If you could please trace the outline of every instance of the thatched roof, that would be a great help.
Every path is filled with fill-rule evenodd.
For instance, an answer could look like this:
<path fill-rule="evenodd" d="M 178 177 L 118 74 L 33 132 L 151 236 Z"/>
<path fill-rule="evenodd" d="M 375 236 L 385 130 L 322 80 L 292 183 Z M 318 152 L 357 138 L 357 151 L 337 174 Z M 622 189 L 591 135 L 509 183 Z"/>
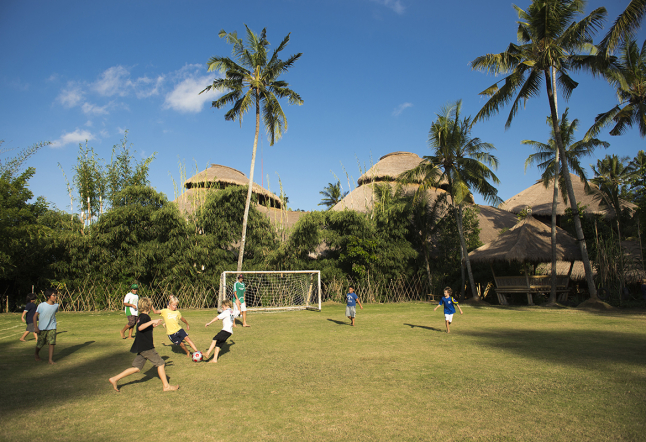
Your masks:
<path fill-rule="evenodd" d="M 511 229 L 517 224 L 518 220 L 514 214 L 495 207 L 480 205 L 478 205 L 479 211 L 478 217 L 480 230 L 480 241 L 485 244 L 497 239 L 500 233 L 504 229 Z"/>
<path fill-rule="evenodd" d="M 288 229 L 292 228 L 300 218 L 302 216 L 310 212 L 290 211 L 283 211 L 285 210 L 270 207 L 268 208 L 261 205 L 257 205 L 256 208 L 262 213 L 267 216 L 273 225 Z"/>
<path fill-rule="evenodd" d="M 352 191 L 342 200 L 330 209 L 336 211 L 349 210 L 353 210 L 365 213 L 371 211 L 374 205 L 375 200 L 374 193 L 374 189 L 375 185 L 388 184 L 392 189 L 398 184 L 393 181 L 388 181 L 384 183 L 367 183 L 356 188 Z M 431 189 L 426 192 L 429 202 L 433 201 L 441 194 L 447 194 L 443 189 Z M 410 196 L 416 192 L 419 186 L 415 184 L 404 184 L 402 187 L 405 194 Z"/>
<path fill-rule="evenodd" d="M 503 233 L 495 240 L 469 253 L 469 257 L 472 262 L 513 261 L 538 263 L 551 261 L 551 234 L 550 227 L 530 216 L 528 216 L 511 229 Z M 580 250 L 574 239 L 564 230 L 557 227 L 557 259 L 568 261 L 573 261 L 581 258 Z"/>
<path fill-rule="evenodd" d="M 498 207 L 502 209 L 517 214 L 526 208 L 531 207 L 533 216 L 551 216 L 552 212 L 553 191 L 553 187 L 546 188 L 541 181 L 540 181 L 507 200 Z M 586 193 L 584 184 L 577 175 L 570 174 L 571 179 L 574 192 L 577 202 L 583 206 L 587 206 L 584 212 L 597 215 L 604 215 L 610 217 L 614 217 L 614 210 L 611 208 L 602 207 L 599 198 L 592 194 Z M 559 194 L 557 205 L 557 215 L 564 215 L 566 208 L 570 207 L 569 202 L 566 206 Z M 626 207 L 633 210 L 637 207 L 634 204 L 624 201 Z M 592 189 L 598 189 L 594 184 L 589 183 Z"/>
<path fill-rule="evenodd" d="M 379 161 L 360 177 L 357 182 L 359 186 L 369 183 L 379 181 L 395 181 L 400 174 L 418 166 L 422 160 L 417 154 L 406 152 L 393 152 L 381 157 Z"/>

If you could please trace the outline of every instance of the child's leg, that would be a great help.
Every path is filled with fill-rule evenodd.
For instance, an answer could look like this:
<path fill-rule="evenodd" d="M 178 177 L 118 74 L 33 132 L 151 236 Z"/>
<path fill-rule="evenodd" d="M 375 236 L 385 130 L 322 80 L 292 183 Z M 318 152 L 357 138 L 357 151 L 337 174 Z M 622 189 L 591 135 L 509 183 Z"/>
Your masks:
<path fill-rule="evenodd" d="M 212 340 L 211 344 L 208 350 L 205 352 L 204 359 L 208 359 L 208 357 L 215 347 L 217 342 L 215 339 L 213 340 Z"/>
<path fill-rule="evenodd" d="M 169 385 L 165 371 L 165 367 L 166 366 L 162 365 L 158 367 L 158 374 L 163 385 L 163 390 L 164 392 L 169 391 L 174 391 L 178 389 L 179 388 L 178 384 L 173 386 Z"/>
<path fill-rule="evenodd" d="M 55 345 L 53 344 L 49 344 L 49 364 L 55 364 L 54 360 L 53 362 L 53 357 Z"/>
<path fill-rule="evenodd" d="M 447 333 L 450 333 L 450 322 L 447 320 L 445 320 L 446 327 L 447 329 Z"/>
<path fill-rule="evenodd" d="M 128 324 L 120 331 L 120 334 L 122 339 L 126 339 L 126 337 L 124 333 L 130 328 Z"/>
<path fill-rule="evenodd" d="M 181 341 L 180 346 L 185 352 L 188 357 L 190 357 L 191 356 L 189 351 L 187 349 L 183 341 L 182 343 Z"/>
<path fill-rule="evenodd" d="M 24 333 L 19 340 L 24 342 L 25 341 L 25 337 L 27 337 L 29 333 L 29 331 L 25 331 Z"/>
<path fill-rule="evenodd" d="M 355 317 L 353 316 L 354 317 L 350 317 L 351 321 L 351 326 L 355 326 Z"/>
<path fill-rule="evenodd" d="M 247 324 L 246 319 L 247 314 L 246 310 L 242 312 L 243 322 L 243 327 L 251 327 Z"/>
<path fill-rule="evenodd" d="M 196 352 L 198 351 L 196 347 L 190 338 L 187 336 L 185 339 L 186 342 L 190 345 L 194 352 Z"/>
<path fill-rule="evenodd" d="M 208 363 L 217 363 L 218 356 L 221 349 L 220 347 L 216 347 L 215 350 L 213 359 Z"/>
<path fill-rule="evenodd" d="M 35 359 L 36 361 L 40 361 L 42 360 L 39 355 L 39 353 L 41 349 L 37 345 L 35 352 Z"/>
<path fill-rule="evenodd" d="M 117 385 L 118 380 L 119 380 L 123 378 L 136 373 L 140 371 L 140 369 L 135 367 L 131 367 L 114 377 L 110 378 L 109 377 L 109 381 L 112 385 L 115 391 L 120 392 L 120 391 Z"/>
<path fill-rule="evenodd" d="M 34 331 L 33 335 L 34 333 L 34 339 L 37 340 L 38 338 L 38 336 Z"/>

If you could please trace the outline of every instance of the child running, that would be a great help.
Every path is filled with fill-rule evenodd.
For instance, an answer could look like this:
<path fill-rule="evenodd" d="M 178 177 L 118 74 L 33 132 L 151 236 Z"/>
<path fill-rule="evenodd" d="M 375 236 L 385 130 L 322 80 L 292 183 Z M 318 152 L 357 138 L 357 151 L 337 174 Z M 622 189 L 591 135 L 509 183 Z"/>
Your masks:
<path fill-rule="evenodd" d="M 34 301 L 37 297 L 34 293 L 30 293 L 32 294 L 27 295 L 26 300 L 27 303 L 25 307 L 22 315 L 21 320 L 26 323 L 26 329 L 20 340 L 21 341 L 25 342 L 25 339 L 31 331 L 34 336 L 35 341 L 38 337 L 34 330 L 34 325 L 33 318 L 36 312 L 37 307 Z"/>
<path fill-rule="evenodd" d="M 444 305 L 445 322 L 447 330 L 447 333 L 450 333 L 450 325 L 453 319 L 453 315 L 455 312 L 455 306 L 457 306 L 460 311 L 461 316 L 463 313 L 460 306 L 456 300 L 452 296 L 452 290 L 449 286 L 444 289 L 444 297 L 440 299 L 438 306 L 435 307 L 434 311 L 442 305 Z"/>
<path fill-rule="evenodd" d="M 349 287 L 349 292 L 346 296 L 347 302 L 346 311 L 346 315 L 351 321 L 351 326 L 355 326 L 356 307 L 356 303 L 359 303 L 361 309 L 363 309 L 362 305 L 358 297 L 354 291 L 354 287 Z"/>
<path fill-rule="evenodd" d="M 120 379 L 136 373 L 142 370 L 147 360 L 157 367 L 159 376 L 162 383 L 164 392 L 177 390 L 180 386 L 176 385 L 171 386 L 168 382 L 165 371 L 165 362 L 155 350 L 153 342 L 153 329 L 162 323 L 163 319 L 152 320 L 149 315 L 152 308 L 152 303 L 150 299 L 146 297 L 138 301 L 139 309 L 138 321 L 136 325 L 137 331 L 134 342 L 130 351 L 137 354 L 132 364 L 132 366 L 116 376 L 108 379 L 115 391 L 120 392 L 117 383 Z"/>
<path fill-rule="evenodd" d="M 178 310 L 178 298 L 171 295 L 169 299 L 169 305 L 167 309 L 163 309 L 160 311 L 153 309 L 153 312 L 162 316 L 166 325 L 166 332 L 170 340 L 173 344 L 178 345 L 185 351 L 186 355 L 190 358 L 191 354 L 187 349 L 184 343 L 185 340 L 190 345 L 194 352 L 196 352 L 197 348 L 189 337 L 186 331 L 190 330 L 190 326 L 186 320 Z M 186 324 L 186 330 L 182 329 L 179 323 L 180 320 Z"/>
<path fill-rule="evenodd" d="M 35 354 L 35 361 L 41 361 L 39 354 L 43 346 L 48 345 L 49 353 L 49 364 L 55 364 L 53 357 L 54 350 L 56 343 L 57 325 L 56 316 L 59 306 L 56 302 L 58 294 L 56 289 L 51 288 L 45 291 L 46 302 L 40 303 L 37 308 L 33 318 L 34 330 L 38 336 Z"/>
<path fill-rule="evenodd" d="M 208 363 L 217 363 L 218 357 L 221 347 L 232 334 L 232 329 L 235 316 L 232 310 L 232 302 L 226 299 L 223 303 L 224 310 L 210 322 L 204 325 L 207 327 L 211 324 L 219 319 L 223 320 L 223 325 L 222 329 L 213 339 L 209 348 L 205 353 L 204 359 L 207 360 L 211 352 L 215 349 L 213 360 Z"/>

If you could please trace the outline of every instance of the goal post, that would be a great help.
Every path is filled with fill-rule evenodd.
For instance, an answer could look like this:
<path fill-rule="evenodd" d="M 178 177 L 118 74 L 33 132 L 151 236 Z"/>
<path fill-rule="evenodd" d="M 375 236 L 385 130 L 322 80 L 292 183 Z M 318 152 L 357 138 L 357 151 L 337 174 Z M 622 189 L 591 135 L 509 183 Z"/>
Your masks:
<path fill-rule="evenodd" d="M 320 270 L 299 270 L 297 271 L 223 271 L 220 280 L 220 288 L 218 302 L 218 309 L 222 308 L 222 302 L 226 299 L 234 300 L 233 287 L 239 274 L 243 274 L 245 286 L 245 303 L 248 311 L 289 310 L 312 310 L 321 311 L 321 289 Z"/>

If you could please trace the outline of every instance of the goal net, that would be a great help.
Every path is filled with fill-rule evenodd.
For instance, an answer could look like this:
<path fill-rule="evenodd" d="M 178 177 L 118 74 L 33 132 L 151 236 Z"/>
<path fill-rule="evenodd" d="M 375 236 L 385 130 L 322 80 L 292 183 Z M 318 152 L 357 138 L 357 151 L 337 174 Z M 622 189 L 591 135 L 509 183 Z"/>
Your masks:
<path fill-rule="evenodd" d="M 277 310 L 296 310 L 300 309 L 321 310 L 321 292 L 320 271 L 244 271 L 240 272 L 224 271 L 221 275 L 218 309 L 222 307 L 222 302 L 226 299 L 234 300 L 233 288 L 239 274 L 243 274 L 243 281 L 245 285 L 245 292 L 244 299 L 248 311 Z"/>

